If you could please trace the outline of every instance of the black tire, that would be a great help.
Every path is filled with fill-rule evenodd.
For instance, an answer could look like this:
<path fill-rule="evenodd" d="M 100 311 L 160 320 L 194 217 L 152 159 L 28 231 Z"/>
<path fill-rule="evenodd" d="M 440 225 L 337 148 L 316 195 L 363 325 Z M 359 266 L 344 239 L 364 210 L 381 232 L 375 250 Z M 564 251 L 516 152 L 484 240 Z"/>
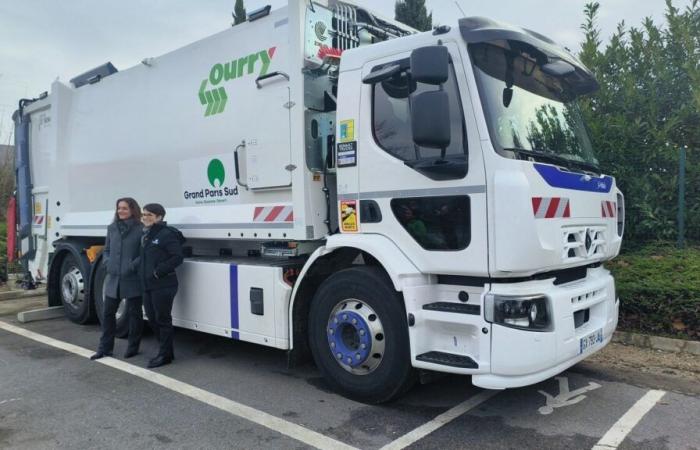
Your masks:
<path fill-rule="evenodd" d="M 94 304 L 98 320 L 102 323 L 103 321 L 104 307 L 104 283 L 106 276 L 106 268 L 101 258 L 95 270 L 95 275 L 93 291 Z M 128 335 L 128 319 L 125 313 L 126 301 L 122 298 L 116 314 L 116 321 L 115 336 L 118 338 L 126 338 Z"/>
<path fill-rule="evenodd" d="M 91 307 L 90 300 L 88 280 L 88 271 L 86 262 L 79 259 L 73 253 L 68 252 L 61 263 L 59 278 L 58 292 L 63 306 L 66 317 L 74 323 L 83 324 L 93 322 L 95 318 L 93 308 Z"/>
<path fill-rule="evenodd" d="M 408 329 L 405 311 L 400 294 L 396 292 L 385 274 L 377 268 L 364 266 L 342 270 L 323 282 L 314 297 L 309 314 L 309 344 L 317 366 L 331 387 L 347 397 L 367 403 L 382 403 L 392 400 L 410 388 L 415 380 L 415 372 L 411 366 Z M 350 363 L 352 356 L 358 358 Z M 365 336 L 372 336 L 369 340 Z"/>

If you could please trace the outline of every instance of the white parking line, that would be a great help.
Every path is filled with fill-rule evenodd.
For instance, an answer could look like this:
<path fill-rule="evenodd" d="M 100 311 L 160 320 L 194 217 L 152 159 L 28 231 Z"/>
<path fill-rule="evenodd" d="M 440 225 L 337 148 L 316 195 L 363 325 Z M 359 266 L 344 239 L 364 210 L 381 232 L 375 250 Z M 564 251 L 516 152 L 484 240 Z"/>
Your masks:
<path fill-rule="evenodd" d="M 639 423 L 646 413 L 648 413 L 665 394 L 667 392 L 660 390 L 650 390 L 628 410 L 605 434 L 591 450 L 607 450 L 616 449 L 635 426 Z"/>
<path fill-rule="evenodd" d="M 491 390 L 481 392 L 447 411 L 439 415 L 432 420 L 417 428 L 403 436 L 384 446 L 379 450 L 397 450 L 402 449 L 414 443 L 460 416 L 468 411 L 501 392 L 502 391 Z"/>
<path fill-rule="evenodd" d="M 108 357 L 95 361 L 121 371 L 138 377 L 211 406 L 289 437 L 313 447 L 321 449 L 337 449 L 356 450 L 355 448 L 329 437 L 301 426 L 253 408 L 153 371 L 136 366 L 117 359 Z M 93 351 L 65 342 L 58 340 L 0 321 L 0 329 L 4 330 L 47 345 L 84 357 L 88 358 L 92 355 Z"/>

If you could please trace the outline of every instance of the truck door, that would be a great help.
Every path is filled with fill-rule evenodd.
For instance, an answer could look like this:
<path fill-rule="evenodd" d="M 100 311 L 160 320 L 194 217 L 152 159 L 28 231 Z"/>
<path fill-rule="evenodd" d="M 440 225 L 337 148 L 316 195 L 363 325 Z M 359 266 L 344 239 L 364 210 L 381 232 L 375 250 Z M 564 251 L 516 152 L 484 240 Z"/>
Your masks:
<path fill-rule="evenodd" d="M 407 253 L 420 270 L 426 273 L 448 274 L 487 273 L 486 200 L 485 176 L 479 139 L 465 72 L 458 46 L 452 42 L 446 42 L 449 53 L 449 78 L 442 86 L 449 99 L 450 141 L 443 158 L 440 149 L 424 148 L 414 144 L 411 123 L 410 107 L 417 94 L 430 90 L 437 90 L 438 86 L 411 82 L 408 73 L 410 52 L 383 58 L 366 63 L 362 71 L 362 77 L 393 64 L 400 65 L 401 71 L 388 80 L 374 84 L 362 84 L 357 123 L 353 123 L 353 133 L 358 145 L 357 156 L 359 199 L 359 232 L 384 234 Z M 338 165 L 342 164 L 343 142 L 349 136 L 340 117 Z M 439 165 L 451 160 L 451 168 L 433 170 L 431 165 Z"/>
<path fill-rule="evenodd" d="M 279 188 L 291 186 L 291 172 L 288 166 L 290 162 L 290 110 L 292 106 L 290 96 L 290 84 L 288 78 L 281 73 L 277 75 L 270 73 L 270 78 L 259 81 L 254 96 L 254 104 L 260 105 L 261 110 L 256 112 L 254 107 L 248 113 L 252 115 L 246 119 L 251 123 L 246 136 L 246 184 L 251 189 Z"/>

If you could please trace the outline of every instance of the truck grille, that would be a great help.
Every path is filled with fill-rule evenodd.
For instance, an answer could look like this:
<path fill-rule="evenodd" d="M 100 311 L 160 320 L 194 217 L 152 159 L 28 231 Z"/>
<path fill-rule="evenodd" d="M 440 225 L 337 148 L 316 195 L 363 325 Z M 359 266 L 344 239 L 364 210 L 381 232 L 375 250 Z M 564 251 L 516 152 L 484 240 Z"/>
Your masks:
<path fill-rule="evenodd" d="M 563 242 L 562 259 L 568 262 L 572 262 L 578 260 L 586 260 L 601 257 L 605 255 L 605 248 L 606 242 L 605 231 L 605 227 L 599 226 L 589 226 L 585 227 L 565 227 L 562 234 Z"/>

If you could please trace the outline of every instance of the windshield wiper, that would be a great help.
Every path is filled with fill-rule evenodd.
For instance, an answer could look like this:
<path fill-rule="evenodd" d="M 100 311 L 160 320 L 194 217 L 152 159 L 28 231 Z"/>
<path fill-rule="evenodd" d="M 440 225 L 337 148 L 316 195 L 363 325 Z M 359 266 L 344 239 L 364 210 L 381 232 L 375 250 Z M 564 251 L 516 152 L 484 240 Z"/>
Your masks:
<path fill-rule="evenodd" d="M 535 151 L 518 148 L 504 148 L 503 150 L 510 151 L 519 155 L 529 156 L 533 158 L 558 165 L 568 169 L 573 168 L 592 172 L 599 175 L 601 172 L 599 167 L 595 164 L 569 159 L 555 154 L 542 151 Z"/>

